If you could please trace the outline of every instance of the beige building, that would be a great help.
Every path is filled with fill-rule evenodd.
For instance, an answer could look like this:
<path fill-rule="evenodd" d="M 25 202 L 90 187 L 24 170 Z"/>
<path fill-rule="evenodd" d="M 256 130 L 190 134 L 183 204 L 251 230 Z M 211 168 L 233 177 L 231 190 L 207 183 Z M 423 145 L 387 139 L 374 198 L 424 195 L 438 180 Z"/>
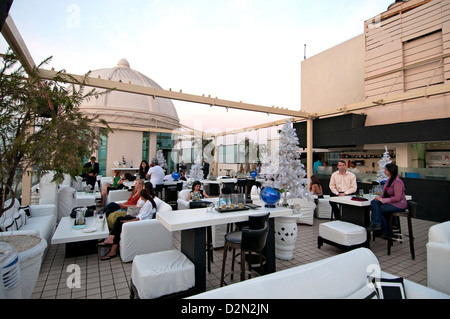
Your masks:
<path fill-rule="evenodd" d="M 363 115 L 364 122 L 358 132 L 348 133 L 361 135 L 347 145 L 342 151 L 383 150 L 385 140 L 396 157 L 396 162 L 400 167 L 419 168 L 432 164 L 433 152 L 439 153 L 439 157 L 445 157 L 446 152 L 450 150 L 450 139 L 448 127 L 450 115 L 450 16 L 450 0 L 410 0 L 394 2 L 387 10 L 364 22 L 364 33 L 348 41 L 310 58 L 302 62 L 302 110 L 323 117 L 332 116 L 343 111 L 350 113 Z M 323 148 L 338 146 L 330 141 L 317 146 L 315 137 L 314 147 Z M 370 132 L 379 132 L 379 139 L 368 136 Z M 450 165 L 448 160 L 435 165 Z M 409 125 L 409 129 L 401 128 Z M 321 128 L 315 125 L 315 130 Z"/>
<path fill-rule="evenodd" d="M 177 112 L 171 100 L 119 91 L 112 91 L 101 96 L 97 99 L 92 99 L 83 103 L 80 107 L 84 112 L 99 115 L 107 122 L 115 132 L 103 137 L 97 156 L 102 175 L 111 176 L 115 167 L 114 162 L 122 162 L 123 157 L 127 163 L 123 167 L 131 167 L 138 168 L 142 160 L 151 161 L 156 155 L 157 150 L 162 149 L 172 168 L 175 164 L 170 159 L 178 157 L 172 154 L 173 143 L 172 131 L 177 130 L 180 126 Z M 156 82 L 139 72 L 131 68 L 127 60 L 121 59 L 115 67 L 92 71 L 90 77 L 154 88 L 161 88 Z M 97 89 L 101 92 L 105 90 Z"/>

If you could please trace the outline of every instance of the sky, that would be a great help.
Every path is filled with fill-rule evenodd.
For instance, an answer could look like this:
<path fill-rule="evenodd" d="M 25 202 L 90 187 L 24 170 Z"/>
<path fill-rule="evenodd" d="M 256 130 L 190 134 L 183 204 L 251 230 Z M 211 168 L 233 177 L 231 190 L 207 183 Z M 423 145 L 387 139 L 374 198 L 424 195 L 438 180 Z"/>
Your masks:
<path fill-rule="evenodd" d="M 155 81 L 164 89 L 181 90 L 185 93 L 215 97 L 222 99 L 271 107 L 276 106 L 301 111 L 301 63 L 304 59 L 306 46 L 306 58 L 310 57 L 359 35 L 364 32 L 364 21 L 374 17 L 385 11 L 395 0 L 318 0 L 314 1 L 298 0 L 133 0 L 14 0 L 10 13 L 36 64 L 51 56 L 52 60 L 46 68 L 64 69 L 69 73 L 84 74 L 91 70 L 115 67 L 121 58 L 127 59 L 132 69 L 137 70 Z M 208 132 L 221 132 L 279 120 L 285 117 L 206 106 L 184 102 L 174 101 L 181 123 L 193 128 Z M 2 36 L 0 42 L 0 52 L 6 52 L 7 45 Z"/>

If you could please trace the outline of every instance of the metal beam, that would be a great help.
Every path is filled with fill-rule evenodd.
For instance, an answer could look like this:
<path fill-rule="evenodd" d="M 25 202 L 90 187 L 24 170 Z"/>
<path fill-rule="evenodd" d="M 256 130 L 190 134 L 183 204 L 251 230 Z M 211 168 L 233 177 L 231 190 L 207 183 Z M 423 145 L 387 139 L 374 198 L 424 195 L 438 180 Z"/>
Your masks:
<path fill-rule="evenodd" d="M 7 42 L 24 68 L 28 73 L 36 66 L 32 57 L 24 41 L 13 20 L 10 14 L 6 19 L 1 32 Z"/>
<path fill-rule="evenodd" d="M 87 85 L 98 88 L 107 89 L 113 89 L 119 91 L 156 97 L 195 103 L 228 108 L 279 115 L 303 118 L 309 118 L 310 114 L 305 112 L 286 109 L 287 108 L 269 107 L 263 106 L 208 97 L 195 95 L 172 91 L 135 85 L 128 83 L 117 82 L 106 79 L 88 77 L 88 81 Z M 83 82 L 83 76 L 65 73 L 60 74 L 67 82 L 76 84 L 76 81 Z M 51 79 L 58 74 L 56 71 L 52 70 L 39 69 L 38 71 L 40 76 L 44 79 Z"/>

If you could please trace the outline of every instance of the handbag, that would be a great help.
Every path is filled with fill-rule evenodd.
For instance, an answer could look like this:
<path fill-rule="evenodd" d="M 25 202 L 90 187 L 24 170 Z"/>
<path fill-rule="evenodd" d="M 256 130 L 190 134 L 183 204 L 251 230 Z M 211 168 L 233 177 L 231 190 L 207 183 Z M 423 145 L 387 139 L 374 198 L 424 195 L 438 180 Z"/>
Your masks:
<path fill-rule="evenodd" d="M 96 207 L 95 205 L 91 206 L 87 206 L 77 207 L 73 208 L 70 214 L 71 219 L 72 218 L 76 218 L 77 214 L 77 211 L 85 208 L 86 207 L 87 209 L 85 215 L 85 217 L 92 217 L 94 214 Z"/>

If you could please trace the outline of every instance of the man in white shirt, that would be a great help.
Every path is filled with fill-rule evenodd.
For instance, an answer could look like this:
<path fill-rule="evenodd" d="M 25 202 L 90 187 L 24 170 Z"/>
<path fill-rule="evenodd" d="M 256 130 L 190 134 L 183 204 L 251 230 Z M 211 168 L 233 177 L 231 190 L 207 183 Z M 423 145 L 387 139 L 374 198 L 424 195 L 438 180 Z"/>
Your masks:
<path fill-rule="evenodd" d="M 155 159 L 153 159 L 147 174 L 146 175 L 146 179 L 150 179 L 150 183 L 151 182 L 154 189 L 156 189 L 156 185 L 161 184 L 163 184 L 163 180 L 165 176 L 163 169 L 158 165 L 158 161 L 155 157 Z"/>
<path fill-rule="evenodd" d="M 337 166 L 339 171 L 334 172 L 331 177 L 330 181 L 329 186 L 331 192 L 331 196 L 346 196 L 354 194 L 356 192 L 357 188 L 356 175 L 346 170 L 346 162 L 340 159 Z M 341 219 L 340 210 L 337 203 L 330 202 L 331 208 L 332 206 L 332 211 L 336 219 Z"/>
<path fill-rule="evenodd" d="M 360 171 L 356 166 L 356 162 L 352 161 L 350 165 L 350 168 L 347 170 L 355 174 L 356 174 L 360 173 Z"/>

